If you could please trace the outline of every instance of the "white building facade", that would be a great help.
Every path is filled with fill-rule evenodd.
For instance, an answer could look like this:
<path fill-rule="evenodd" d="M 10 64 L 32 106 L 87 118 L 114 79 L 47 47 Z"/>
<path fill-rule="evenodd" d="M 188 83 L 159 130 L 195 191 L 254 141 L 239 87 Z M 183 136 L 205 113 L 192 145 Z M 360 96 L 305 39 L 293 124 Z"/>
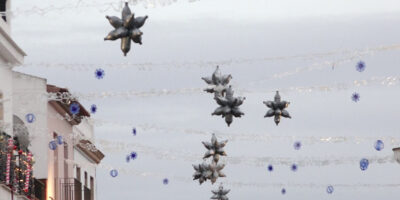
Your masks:
<path fill-rule="evenodd" d="M 13 71 L 13 67 L 22 65 L 26 54 L 10 37 L 10 26 L 9 13 L 11 0 L 0 0 L 0 12 L 5 13 L 0 20 L 0 131 L 6 133 L 12 137 L 21 129 L 15 127 L 23 127 L 28 135 L 30 143 L 29 150 L 33 153 L 34 159 L 33 171 L 35 194 L 33 199 L 38 200 L 96 200 L 96 167 L 105 155 L 96 149 L 90 148 L 94 142 L 94 132 L 93 125 L 89 120 L 90 115 L 78 101 L 73 102 L 80 104 L 80 113 L 76 116 L 82 119 L 65 119 L 65 117 L 74 118 L 69 109 L 70 102 L 48 101 L 47 94 L 51 92 L 69 92 L 64 88 L 48 85 L 46 79 L 33 76 Z M 9 187 L 0 182 L 0 200 L 7 199 L 27 199 L 25 195 L 13 194 Z M 62 137 L 62 142 L 55 150 L 49 149 L 49 143 L 56 140 L 58 135 Z M 27 121 L 27 115 L 34 116 L 34 119 L 31 123 Z"/>

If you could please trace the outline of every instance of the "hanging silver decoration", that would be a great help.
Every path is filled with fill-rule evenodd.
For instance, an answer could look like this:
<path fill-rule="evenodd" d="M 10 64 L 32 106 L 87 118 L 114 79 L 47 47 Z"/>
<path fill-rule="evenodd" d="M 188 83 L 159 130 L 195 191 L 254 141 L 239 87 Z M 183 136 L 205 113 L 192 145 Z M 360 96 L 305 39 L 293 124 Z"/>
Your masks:
<path fill-rule="evenodd" d="M 240 117 L 245 114 L 241 110 L 240 112 L 239 106 L 243 104 L 243 102 L 245 99 L 245 97 L 233 97 L 234 92 L 233 91 L 231 86 L 229 86 L 226 90 L 226 94 L 224 97 L 218 95 L 214 98 L 219 105 L 221 105 L 211 114 L 214 115 L 221 115 L 225 120 L 229 127 L 233 120 L 233 117 Z"/>
<path fill-rule="evenodd" d="M 219 190 L 212 190 L 213 196 L 212 195 L 211 199 L 220 200 L 229 200 L 229 199 L 226 195 L 231 191 L 228 189 L 224 189 L 222 185 L 223 184 L 221 184 L 218 189 Z"/>
<path fill-rule="evenodd" d="M 132 13 L 128 5 L 127 1 L 122 11 L 122 19 L 115 16 L 106 16 L 110 23 L 115 29 L 108 34 L 103 40 L 112 40 L 121 39 L 121 49 L 125 56 L 130 51 L 131 45 L 131 39 L 135 43 L 142 44 L 142 37 L 143 33 L 139 30 L 144 24 L 148 16 L 140 17 L 134 17 L 134 13 Z"/>
<path fill-rule="evenodd" d="M 212 173 L 212 172 L 209 165 L 205 163 L 201 163 L 203 164 L 193 165 L 195 172 L 193 176 L 193 180 L 197 180 L 198 179 L 200 184 L 201 184 L 211 177 Z"/>
<path fill-rule="evenodd" d="M 291 118 L 291 117 L 287 110 L 284 109 L 287 108 L 290 103 L 290 102 L 285 101 L 281 101 L 281 98 L 279 94 L 279 91 L 276 91 L 276 94 L 274 98 L 274 101 L 265 101 L 263 102 L 266 106 L 270 108 L 270 109 L 266 114 L 264 117 L 270 117 L 274 116 L 274 120 L 277 126 L 279 124 L 281 116 L 285 117 L 286 118 Z"/>
<path fill-rule="evenodd" d="M 222 172 L 221 171 L 225 166 L 225 164 L 218 164 L 214 162 L 213 162 L 209 165 L 209 169 L 211 172 L 211 176 L 209 178 L 212 184 L 214 184 L 219 177 L 226 177 L 226 175 Z"/>
<path fill-rule="evenodd" d="M 214 93 L 216 97 L 218 95 L 223 96 L 223 95 L 226 90 L 227 86 L 232 78 L 232 77 L 230 74 L 226 75 L 222 75 L 219 69 L 219 66 L 217 66 L 215 71 L 214 72 L 211 77 L 202 77 L 202 78 L 209 86 L 205 89 L 203 90 L 209 93 Z"/>
<path fill-rule="evenodd" d="M 203 144 L 208 150 L 205 154 L 203 158 L 204 159 L 208 158 L 212 156 L 215 163 L 218 163 L 219 159 L 219 156 L 225 156 L 227 155 L 223 148 L 226 144 L 228 141 L 229 140 L 225 140 L 219 143 L 215 135 L 216 134 L 212 134 L 211 143 L 209 142 L 202 142 Z"/>
<path fill-rule="evenodd" d="M 193 176 L 193 180 L 197 180 L 198 179 L 200 184 L 201 184 L 209 179 L 213 185 L 219 177 L 226 177 L 226 175 L 222 172 L 221 171 L 225 166 L 225 164 L 218 164 L 214 162 L 210 163 L 212 164 L 201 163 L 203 164 L 193 165 L 195 172 Z"/>

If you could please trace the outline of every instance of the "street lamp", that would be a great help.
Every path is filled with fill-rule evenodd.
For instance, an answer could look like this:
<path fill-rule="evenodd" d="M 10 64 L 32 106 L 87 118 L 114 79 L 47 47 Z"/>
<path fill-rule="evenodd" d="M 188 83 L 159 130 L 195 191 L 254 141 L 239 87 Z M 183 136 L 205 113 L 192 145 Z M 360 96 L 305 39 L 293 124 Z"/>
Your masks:
<path fill-rule="evenodd" d="M 394 148 L 392 149 L 394 153 L 394 157 L 396 161 L 400 164 L 400 147 L 396 147 L 398 148 Z"/>

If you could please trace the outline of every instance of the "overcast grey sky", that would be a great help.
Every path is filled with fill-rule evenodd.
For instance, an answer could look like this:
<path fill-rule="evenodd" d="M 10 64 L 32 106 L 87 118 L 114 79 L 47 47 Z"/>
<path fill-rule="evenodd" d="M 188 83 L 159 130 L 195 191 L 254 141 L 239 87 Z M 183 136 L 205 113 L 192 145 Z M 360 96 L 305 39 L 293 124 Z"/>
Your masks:
<path fill-rule="evenodd" d="M 135 68 L 115 69 L 104 67 L 105 63 L 124 63 L 204 61 L 257 58 L 328 52 L 334 50 L 354 49 L 399 44 L 400 2 L 393 0 L 301 0 L 241 0 L 200 0 L 193 2 L 180 0 L 169 5 L 146 9 L 142 3 L 131 7 L 137 16 L 149 15 L 149 19 L 141 29 L 144 33 L 142 46 L 134 44 L 127 57 L 123 57 L 119 47 L 119 41 L 102 41 L 112 28 L 106 20 L 105 15 L 120 15 L 120 12 L 103 6 L 95 7 L 82 7 L 50 12 L 45 15 L 23 13 L 15 17 L 12 22 L 13 39 L 27 52 L 26 63 L 98 64 L 106 73 L 104 80 L 96 80 L 93 75 L 95 68 L 88 70 L 66 70 L 62 68 L 20 67 L 15 70 L 47 78 L 48 82 L 78 92 L 90 92 L 162 89 L 199 88 L 207 86 L 199 77 L 211 75 L 215 67 L 168 68 L 164 66 L 158 66 L 149 71 L 142 71 Z M 323 85 L 369 78 L 373 76 L 400 76 L 399 52 L 394 50 L 354 59 L 350 62 L 316 71 L 299 73 L 293 76 L 250 84 L 255 81 L 266 79 L 275 73 L 280 73 L 322 62 L 340 60 L 341 56 L 326 57 L 318 60 L 291 59 L 283 61 L 267 61 L 225 65 L 221 66 L 222 72 L 233 74 L 232 86 L 237 89 L 251 89 L 260 92 L 239 94 L 247 97 L 241 109 L 246 113 L 243 118 L 235 120 L 229 129 L 223 119 L 209 115 L 217 106 L 210 94 L 203 93 L 154 97 L 110 98 L 82 102 L 88 107 L 92 104 L 98 105 L 98 112 L 93 118 L 135 124 L 153 124 L 161 127 L 207 131 L 209 135 L 186 134 L 181 131 L 138 130 L 138 136 L 131 136 L 131 126 L 107 125 L 96 127 L 96 139 L 125 142 L 140 145 L 177 155 L 176 160 L 161 159 L 153 154 L 133 148 L 122 151 L 105 151 L 104 164 L 122 168 L 155 173 L 160 176 L 140 176 L 132 174 L 121 174 L 115 178 L 110 178 L 108 169 L 98 169 L 98 200 L 121 199 L 209 199 L 213 186 L 208 182 L 200 186 L 195 181 L 185 182 L 175 177 L 191 178 L 194 170 L 190 165 L 202 162 L 201 155 L 206 151 L 200 142 L 210 140 L 212 132 L 232 134 L 246 133 L 266 136 L 368 136 L 379 139 L 385 136 L 397 136 L 399 132 L 400 95 L 398 86 L 388 87 L 380 86 L 353 88 L 341 91 L 304 93 L 292 92 L 281 93 L 282 98 L 291 102 L 288 110 L 294 119 L 285 119 L 276 127 L 271 118 L 262 118 L 267 109 L 261 102 L 273 99 L 274 92 L 264 92 L 292 86 L 304 86 Z M 272 173 L 268 172 L 266 166 L 251 166 L 244 164 L 228 164 L 223 171 L 228 176 L 217 181 L 230 183 L 234 182 L 268 184 L 283 184 L 287 191 L 287 195 L 280 195 L 281 186 L 260 188 L 248 186 L 241 187 L 228 185 L 230 199 L 352 199 L 398 199 L 400 188 L 341 187 L 340 184 L 400 184 L 400 165 L 395 163 L 381 164 L 371 164 L 367 171 L 361 171 L 357 160 L 353 164 L 321 166 L 304 166 L 294 173 L 285 165 L 276 165 Z M 374 151 L 373 142 L 326 144 L 304 144 L 300 151 L 293 150 L 293 141 L 274 139 L 270 141 L 229 141 L 226 148 L 228 155 L 234 157 L 289 157 L 295 160 L 306 157 L 333 158 L 383 156 L 392 155 L 392 145 L 386 140 L 384 151 Z M 79 1 L 31 0 L 27 2 L 13 1 L 13 9 L 29 10 L 33 6 L 41 7 L 60 6 Z M 362 74 L 355 70 L 355 65 L 361 58 L 368 66 Z M 138 151 L 138 159 L 129 163 L 125 163 L 125 156 L 132 151 Z M 179 157 L 183 152 L 199 156 L 196 162 Z M 289 187 L 290 183 L 303 184 L 314 183 L 323 187 Z M 352 102 L 350 97 L 353 92 L 360 92 L 361 98 L 358 103 Z M 336 188 L 332 196 L 325 192 L 327 185 L 332 185 Z M 100 5 L 108 0 L 95 1 L 83 0 L 79 4 L 96 2 Z M 162 185 L 162 178 L 169 178 L 170 184 Z"/>

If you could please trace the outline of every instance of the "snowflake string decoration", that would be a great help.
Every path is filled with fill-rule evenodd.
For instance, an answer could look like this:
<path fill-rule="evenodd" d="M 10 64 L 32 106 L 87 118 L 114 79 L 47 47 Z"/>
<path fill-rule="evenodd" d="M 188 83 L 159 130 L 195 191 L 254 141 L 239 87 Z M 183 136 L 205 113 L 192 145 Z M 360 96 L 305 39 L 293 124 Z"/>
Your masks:
<path fill-rule="evenodd" d="M 31 113 L 30 113 L 26 115 L 26 121 L 29 123 L 33 123 L 35 120 L 35 115 Z"/>
<path fill-rule="evenodd" d="M 163 184 L 166 185 L 169 183 L 169 180 L 166 178 L 163 179 Z"/>
<path fill-rule="evenodd" d="M 90 110 L 92 114 L 96 113 L 97 109 L 97 107 L 94 103 L 93 106 L 92 104 Z"/>
<path fill-rule="evenodd" d="M 334 190 L 333 186 L 329 185 L 326 190 L 328 194 L 332 194 Z"/>
<path fill-rule="evenodd" d="M 69 107 L 70 112 L 74 115 L 76 115 L 80 112 L 80 108 L 79 104 L 75 103 L 72 103 Z"/>
<path fill-rule="evenodd" d="M 281 192 L 283 195 L 286 194 L 286 189 L 284 187 L 281 191 Z"/>
<path fill-rule="evenodd" d="M 98 79 L 103 79 L 103 78 L 105 74 L 104 70 L 100 68 L 98 69 L 96 69 L 95 72 L 95 77 Z"/>
<path fill-rule="evenodd" d="M 367 170 L 367 169 L 369 165 L 369 161 L 366 159 L 364 158 L 360 160 L 360 169 L 363 171 Z"/>
<path fill-rule="evenodd" d="M 298 141 L 294 143 L 294 148 L 295 150 L 299 150 L 301 147 L 301 142 Z"/>
<path fill-rule="evenodd" d="M 55 150 L 57 148 L 57 144 L 56 141 L 50 141 L 49 143 L 49 147 L 51 150 Z"/>
<path fill-rule="evenodd" d="M 364 62 L 363 61 L 359 61 L 356 66 L 356 70 L 359 72 L 363 72 L 364 71 L 366 67 Z"/>
<path fill-rule="evenodd" d="M 356 92 L 352 94 L 351 98 L 354 102 L 358 102 L 360 99 L 360 95 Z"/>
<path fill-rule="evenodd" d="M 291 170 L 295 172 L 296 170 L 297 172 L 298 166 L 296 164 L 292 164 L 291 169 Z"/>
<path fill-rule="evenodd" d="M 57 136 L 57 143 L 58 145 L 62 145 L 63 144 L 63 140 L 62 136 Z"/>
<path fill-rule="evenodd" d="M 377 140 L 375 143 L 374 148 L 378 151 L 380 151 L 384 149 L 384 144 L 382 140 Z"/>
<path fill-rule="evenodd" d="M 134 128 L 132 129 L 132 133 L 135 137 L 137 132 L 136 129 L 137 128 Z"/>
<path fill-rule="evenodd" d="M 273 166 L 271 165 L 268 166 L 268 171 L 271 171 L 269 172 L 273 171 Z"/>
<path fill-rule="evenodd" d="M 136 159 L 137 157 L 137 153 L 135 152 L 131 152 L 130 157 L 132 160 Z"/>
<path fill-rule="evenodd" d="M 115 169 L 114 169 L 110 171 L 110 175 L 113 177 L 119 176 L 118 175 L 118 171 Z"/>

